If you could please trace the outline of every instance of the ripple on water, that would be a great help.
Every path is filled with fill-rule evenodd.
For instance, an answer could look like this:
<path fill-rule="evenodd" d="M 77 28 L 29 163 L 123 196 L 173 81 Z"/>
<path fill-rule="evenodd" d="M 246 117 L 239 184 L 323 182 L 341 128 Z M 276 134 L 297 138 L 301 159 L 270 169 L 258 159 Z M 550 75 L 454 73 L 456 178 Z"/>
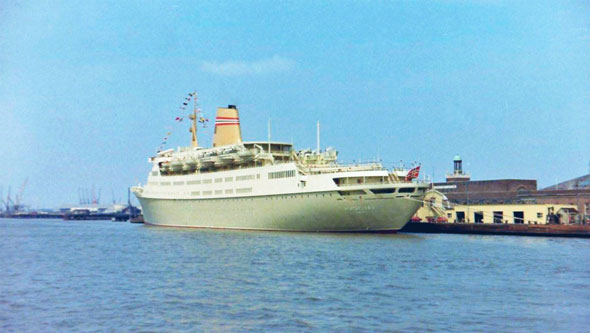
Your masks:
<path fill-rule="evenodd" d="M 343 235 L 168 229 L 104 222 L 18 221 L 0 220 L 3 232 L 0 243 L 3 256 L 0 274 L 0 331 L 100 331 L 105 330 L 138 331 L 241 331 L 245 330 L 294 331 L 385 331 L 389 330 L 422 331 L 583 331 L 590 325 L 587 310 L 590 306 L 590 269 L 586 263 L 590 255 L 588 240 L 448 235 Z"/>

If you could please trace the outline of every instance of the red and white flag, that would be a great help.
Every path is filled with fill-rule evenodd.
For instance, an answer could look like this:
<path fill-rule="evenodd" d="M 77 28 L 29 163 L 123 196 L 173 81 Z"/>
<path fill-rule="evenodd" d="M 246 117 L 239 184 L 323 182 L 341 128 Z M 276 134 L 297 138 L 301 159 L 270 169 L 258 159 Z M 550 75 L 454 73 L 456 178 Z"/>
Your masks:
<path fill-rule="evenodd" d="M 409 170 L 405 178 L 406 181 L 410 181 L 410 180 L 418 178 L 420 169 L 420 165 Z"/>

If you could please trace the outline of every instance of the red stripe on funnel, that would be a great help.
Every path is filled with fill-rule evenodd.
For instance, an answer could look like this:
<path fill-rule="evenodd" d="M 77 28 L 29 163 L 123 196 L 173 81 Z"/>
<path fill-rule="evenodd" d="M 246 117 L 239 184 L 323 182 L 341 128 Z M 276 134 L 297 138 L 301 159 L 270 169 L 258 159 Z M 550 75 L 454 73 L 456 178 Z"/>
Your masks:
<path fill-rule="evenodd" d="M 239 125 L 239 123 L 218 123 L 214 125 L 217 126 L 224 126 L 235 125 Z"/>

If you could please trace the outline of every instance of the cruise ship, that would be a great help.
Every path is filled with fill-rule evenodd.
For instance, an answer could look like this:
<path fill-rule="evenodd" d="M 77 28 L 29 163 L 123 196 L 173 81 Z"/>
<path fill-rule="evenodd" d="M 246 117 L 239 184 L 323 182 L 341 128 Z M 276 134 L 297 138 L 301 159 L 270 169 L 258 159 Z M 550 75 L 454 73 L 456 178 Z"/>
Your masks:
<path fill-rule="evenodd" d="M 395 232 L 403 227 L 420 207 L 429 184 L 417 181 L 415 172 L 401 169 L 388 170 L 379 163 L 340 164 L 337 160 L 337 151 L 329 148 L 323 151 L 319 150 L 319 123 L 318 128 L 318 144 L 315 150 L 295 150 L 290 143 L 269 141 L 242 141 L 238 110 L 235 105 L 217 108 L 212 148 L 206 148 L 198 146 L 197 133 L 198 111 L 196 107 L 189 117 L 191 121 L 191 146 L 161 151 L 149 159 L 152 166 L 145 185 L 131 188 L 142 206 L 145 223 L 160 226 L 256 230 L 318 232 Z M 190 94 L 196 101 L 196 94 Z"/>

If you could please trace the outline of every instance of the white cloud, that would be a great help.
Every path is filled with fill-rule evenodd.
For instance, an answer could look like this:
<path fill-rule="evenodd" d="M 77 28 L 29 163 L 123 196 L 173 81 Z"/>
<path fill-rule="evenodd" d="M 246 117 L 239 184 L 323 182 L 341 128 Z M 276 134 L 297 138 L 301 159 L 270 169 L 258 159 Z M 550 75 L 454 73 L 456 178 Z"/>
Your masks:
<path fill-rule="evenodd" d="M 276 55 L 270 58 L 250 62 L 244 61 L 209 62 L 204 62 L 201 66 L 201 70 L 207 72 L 216 74 L 229 76 L 244 75 L 255 75 L 277 73 L 290 71 L 295 65 L 294 61 Z"/>

